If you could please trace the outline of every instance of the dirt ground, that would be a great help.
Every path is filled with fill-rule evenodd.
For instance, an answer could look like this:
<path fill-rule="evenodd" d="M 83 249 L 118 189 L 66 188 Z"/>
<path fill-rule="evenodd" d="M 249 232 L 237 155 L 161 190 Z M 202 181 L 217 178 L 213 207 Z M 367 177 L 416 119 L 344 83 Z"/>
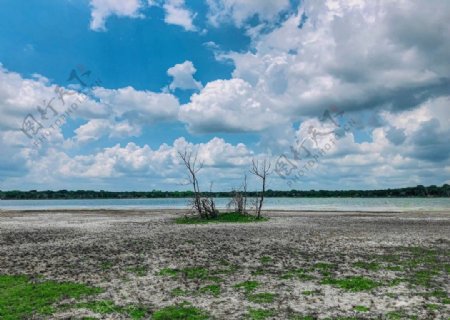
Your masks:
<path fill-rule="evenodd" d="M 113 301 L 117 306 L 138 305 L 148 310 L 146 318 L 151 319 L 153 311 L 186 302 L 208 313 L 212 319 L 354 319 L 449 319 L 450 259 L 450 212 L 414 213 L 265 212 L 271 220 L 265 222 L 232 224 L 228 223 L 191 225 L 175 224 L 173 219 L 182 213 L 178 210 L 132 211 L 58 211 L 0 212 L 0 274 L 23 274 L 61 281 L 73 281 L 103 288 L 104 292 L 92 299 Z M 48 319 L 81 319 L 86 316 L 101 319 L 126 319 L 128 315 L 112 312 L 98 312 L 81 308 L 63 308 Z"/>

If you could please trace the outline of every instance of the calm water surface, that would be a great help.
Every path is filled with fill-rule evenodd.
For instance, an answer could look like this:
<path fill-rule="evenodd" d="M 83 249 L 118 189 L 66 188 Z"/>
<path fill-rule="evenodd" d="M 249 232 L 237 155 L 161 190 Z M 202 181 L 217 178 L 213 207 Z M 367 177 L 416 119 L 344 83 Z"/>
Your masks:
<path fill-rule="evenodd" d="M 450 211 L 450 198 L 266 198 L 264 204 L 264 209 L 296 210 L 333 211 L 393 211 L 397 212 L 408 211 Z M 55 209 L 182 209 L 187 207 L 189 199 L 159 198 L 161 199 L 104 199 L 82 200 L 0 200 L 0 210 L 32 210 Z M 225 208 L 229 200 L 226 198 L 217 198 L 217 208 Z"/>

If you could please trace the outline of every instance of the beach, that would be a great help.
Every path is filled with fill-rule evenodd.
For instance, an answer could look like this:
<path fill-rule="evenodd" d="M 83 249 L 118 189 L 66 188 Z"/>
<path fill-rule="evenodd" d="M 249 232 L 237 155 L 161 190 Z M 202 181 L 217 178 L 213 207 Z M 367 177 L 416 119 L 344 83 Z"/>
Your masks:
<path fill-rule="evenodd" d="M 54 313 L 45 315 L 36 314 L 33 319 L 128 319 L 133 317 L 119 308 L 104 310 L 77 305 L 81 301 L 109 301 L 118 307 L 137 306 L 144 311 L 142 318 L 151 319 L 154 312 L 172 306 L 192 306 L 202 311 L 207 318 L 216 319 L 424 319 L 448 319 L 450 315 L 449 301 L 450 283 L 450 211 L 420 212 L 330 212 L 266 211 L 263 215 L 271 219 L 262 222 L 245 223 L 175 224 L 174 219 L 184 214 L 184 210 L 76 210 L 0 211 L 0 275 L 27 275 L 36 281 L 52 280 L 85 284 L 102 290 L 95 296 L 62 299 L 54 305 Z"/>

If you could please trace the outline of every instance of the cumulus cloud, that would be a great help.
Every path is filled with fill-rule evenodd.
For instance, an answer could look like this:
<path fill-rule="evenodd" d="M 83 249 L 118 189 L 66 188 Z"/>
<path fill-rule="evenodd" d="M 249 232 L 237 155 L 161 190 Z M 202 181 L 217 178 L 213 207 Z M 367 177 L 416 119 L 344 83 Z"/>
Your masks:
<path fill-rule="evenodd" d="M 290 117 L 292 121 L 299 121 L 305 116 L 319 115 L 328 107 L 336 105 L 346 111 L 377 110 L 389 110 L 398 111 L 414 108 L 431 98 L 447 94 L 450 81 L 450 34 L 449 30 L 450 4 L 445 1 L 435 1 L 431 3 L 416 1 L 353 2 L 349 1 L 304 1 L 298 13 L 291 16 L 270 32 L 257 32 L 253 34 L 252 50 L 248 52 L 222 54 L 220 59 L 231 59 L 236 66 L 232 76 L 251 84 L 255 96 L 266 98 L 261 103 L 282 114 Z"/>
<path fill-rule="evenodd" d="M 271 109 L 264 97 L 259 96 L 257 91 L 246 81 L 239 79 L 232 79 L 230 80 L 218 80 L 208 83 L 199 93 L 192 96 L 190 103 L 181 106 L 179 118 L 188 124 L 188 128 L 193 132 L 209 132 L 260 131 L 273 125 L 287 120 L 283 116 L 278 114 Z"/>
<path fill-rule="evenodd" d="M 196 69 L 191 61 L 186 61 L 180 64 L 177 64 L 167 70 L 167 74 L 173 78 L 173 80 L 169 87 L 170 90 L 174 90 L 177 88 L 184 90 L 189 89 L 195 89 L 197 90 L 202 88 L 202 84 L 198 81 L 194 79 L 193 75 L 196 73 Z"/>
<path fill-rule="evenodd" d="M 179 104 L 177 98 L 171 94 L 165 93 L 157 93 L 149 91 L 139 91 L 130 86 L 117 89 L 107 89 L 98 87 L 94 89 L 94 94 L 102 104 L 109 106 L 114 115 L 119 118 L 124 118 L 136 123 L 152 123 L 160 121 L 174 120 L 177 116 Z"/>
<path fill-rule="evenodd" d="M 105 31 L 106 29 L 105 23 L 107 18 L 113 15 L 120 17 L 129 17 L 133 18 L 142 17 L 142 16 L 139 12 L 143 4 L 141 0 L 128 0 L 124 1 L 120 0 L 90 0 L 91 12 L 91 17 L 90 28 L 95 31 Z"/>
<path fill-rule="evenodd" d="M 289 0 L 249 0 L 245 1 L 233 0 L 206 0 L 209 7 L 208 17 L 210 22 L 217 27 L 221 23 L 230 21 L 239 27 L 241 27 L 246 21 L 255 16 L 257 16 L 260 21 L 266 21 L 273 22 L 278 16 L 280 12 L 289 8 Z"/>
<path fill-rule="evenodd" d="M 203 183 L 202 187 L 207 188 L 211 181 L 217 181 L 220 175 L 226 174 L 230 175 L 230 181 L 234 178 L 232 172 L 238 180 L 251 162 L 253 154 L 243 143 L 233 145 L 220 138 L 214 138 L 204 143 L 194 144 L 181 137 L 175 140 L 172 145 L 162 144 L 158 149 L 153 149 L 146 145 L 140 146 L 134 143 L 128 143 L 124 146 L 117 144 L 112 147 L 105 148 L 93 154 L 69 156 L 66 152 L 55 149 L 49 149 L 46 154 L 39 157 L 29 157 L 26 164 L 29 170 L 27 177 L 33 184 L 40 183 L 42 174 L 46 176 L 44 183 L 53 182 L 63 183 L 69 181 L 81 181 L 94 180 L 98 183 L 105 180 L 112 179 L 145 178 L 147 186 L 149 179 L 155 179 L 155 186 L 160 188 L 163 180 L 172 181 L 168 188 L 177 189 L 184 183 L 184 169 L 177 151 L 192 150 L 198 153 L 198 160 L 204 164 L 201 175 Z"/>
<path fill-rule="evenodd" d="M 163 7 L 165 11 L 165 17 L 164 21 L 169 24 L 177 25 L 183 27 L 187 31 L 195 31 L 196 29 L 193 23 L 193 19 L 195 18 L 195 14 L 185 7 L 184 0 L 168 0 L 164 3 Z"/>

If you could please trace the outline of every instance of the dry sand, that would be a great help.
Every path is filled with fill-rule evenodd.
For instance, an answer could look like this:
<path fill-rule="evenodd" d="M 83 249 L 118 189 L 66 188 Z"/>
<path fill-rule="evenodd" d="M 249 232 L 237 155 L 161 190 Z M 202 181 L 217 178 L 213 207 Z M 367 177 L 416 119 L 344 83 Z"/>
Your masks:
<path fill-rule="evenodd" d="M 354 317 L 360 319 L 396 319 L 401 317 L 423 319 L 448 319 L 450 315 L 448 302 L 449 282 L 450 212 L 410 213 L 265 212 L 271 218 L 267 222 L 236 224 L 181 225 L 172 223 L 181 210 L 125 211 L 58 211 L 0 212 L 0 274 L 17 274 L 40 275 L 48 279 L 80 282 L 100 287 L 106 291 L 94 298 L 112 300 L 118 305 L 138 304 L 149 310 L 149 319 L 154 310 L 184 301 L 207 311 L 214 319 L 245 319 L 250 308 L 271 310 L 274 315 L 269 319 L 288 319 L 293 316 L 307 315 L 318 318 Z M 352 276 L 363 276 L 381 284 L 374 289 L 354 292 L 332 285 L 320 283 L 328 278 L 341 279 Z M 265 292 L 276 294 L 272 303 L 255 303 L 243 290 L 235 288 L 236 284 L 246 280 L 257 281 L 261 284 L 252 294 Z M 73 309 L 59 312 L 51 317 L 61 319 L 91 316 L 103 319 L 118 319 L 127 318 L 122 314 L 99 315 L 85 309 Z M 202 270 L 198 279 L 182 272 L 175 276 L 163 276 L 158 273 L 165 268 Z M 220 293 L 215 296 L 200 289 L 209 285 L 220 285 Z M 367 312 L 355 311 L 354 306 L 366 306 Z M 447 299 L 435 296 L 434 292 L 446 292 Z M 372 263 L 372 267 L 365 267 L 363 263 Z"/>

